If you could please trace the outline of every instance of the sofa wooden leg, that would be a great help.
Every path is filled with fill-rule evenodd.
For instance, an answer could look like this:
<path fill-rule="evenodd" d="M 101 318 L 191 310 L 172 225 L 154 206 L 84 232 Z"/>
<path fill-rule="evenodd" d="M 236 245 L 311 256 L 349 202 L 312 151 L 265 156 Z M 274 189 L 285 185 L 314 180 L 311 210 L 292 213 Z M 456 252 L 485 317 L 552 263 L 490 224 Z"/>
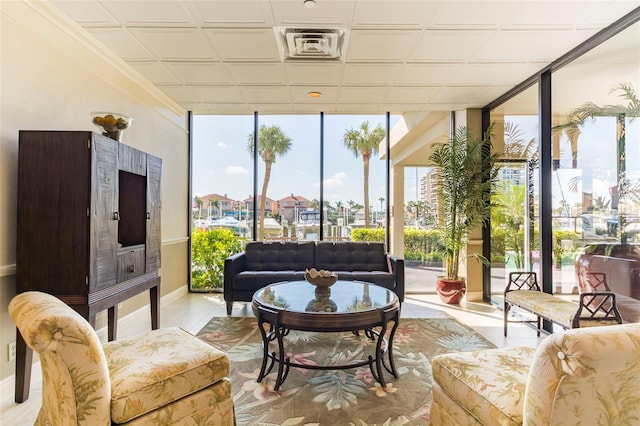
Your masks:
<path fill-rule="evenodd" d="M 231 315 L 233 304 L 233 302 L 231 301 L 226 301 L 226 309 L 227 315 Z"/>

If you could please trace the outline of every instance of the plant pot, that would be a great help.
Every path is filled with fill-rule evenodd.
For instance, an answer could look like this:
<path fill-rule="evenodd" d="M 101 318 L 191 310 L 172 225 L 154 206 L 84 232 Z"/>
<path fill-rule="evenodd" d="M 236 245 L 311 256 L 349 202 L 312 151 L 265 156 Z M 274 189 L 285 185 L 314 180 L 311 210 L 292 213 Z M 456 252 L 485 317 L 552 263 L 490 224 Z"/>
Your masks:
<path fill-rule="evenodd" d="M 436 290 L 442 302 L 448 304 L 459 304 L 466 292 L 466 286 L 464 280 L 455 280 L 443 278 L 438 278 L 436 282 Z"/>

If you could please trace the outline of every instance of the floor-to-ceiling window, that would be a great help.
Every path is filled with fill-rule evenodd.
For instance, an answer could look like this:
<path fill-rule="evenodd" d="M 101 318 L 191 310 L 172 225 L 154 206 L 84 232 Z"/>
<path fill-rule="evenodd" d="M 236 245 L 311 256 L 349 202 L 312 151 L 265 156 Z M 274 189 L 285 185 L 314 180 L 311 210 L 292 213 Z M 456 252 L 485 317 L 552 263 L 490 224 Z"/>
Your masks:
<path fill-rule="evenodd" d="M 637 117 L 640 112 L 640 25 L 637 23 L 552 74 L 553 148 L 553 216 L 554 220 L 553 249 L 555 269 L 554 274 L 554 291 L 568 293 L 578 291 L 574 266 L 577 255 L 584 246 L 595 243 L 640 243 L 640 122 Z"/>
<path fill-rule="evenodd" d="M 504 159 L 500 164 L 499 182 L 497 186 L 497 190 L 492 199 L 493 205 L 491 219 L 491 269 L 490 294 L 501 295 L 504 291 L 509 272 L 517 270 L 534 270 L 538 268 L 536 244 L 537 240 L 537 205 L 538 169 L 537 164 L 538 142 L 537 85 L 535 85 L 491 111 L 491 122 L 493 126 L 493 141 L 494 149 L 503 153 Z"/>
<path fill-rule="evenodd" d="M 523 84 L 524 90 L 491 107 L 491 118 L 500 148 L 504 148 L 506 161 L 502 166 L 500 190 L 494 197 L 495 206 L 490 229 L 492 266 L 489 293 L 498 297 L 504 289 L 505 278 L 511 270 L 531 270 L 540 272 L 540 211 L 550 211 L 552 261 L 548 269 L 552 284 L 544 286 L 556 293 L 574 293 L 578 291 L 575 267 L 576 256 L 586 245 L 596 243 L 640 243 L 640 185 L 640 132 L 638 92 L 640 85 L 640 23 L 634 23 L 569 63 L 565 60 L 550 65 L 552 88 L 549 105 L 538 98 L 537 84 Z M 540 132 L 539 112 L 549 107 L 552 111 L 551 136 L 551 156 L 547 173 L 541 172 L 539 136 Z M 540 179 L 546 179 L 551 189 L 550 206 L 540 206 Z"/>
<path fill-rule="evenodd" d="M 241 250 L 244 242 L 254 240 L 350 240 L 385 241 L 387 208 L 386 159 L 382 158 L 386 147 L 386 117 L 382 115 L 277 115 L 255 114 L 250 116 L 195 116 L 193 128 L 192 179 L 193 196 L 192 227 L 192 290 L 208 291 L 222 286 L 223 260 L 231 253 Z"/>

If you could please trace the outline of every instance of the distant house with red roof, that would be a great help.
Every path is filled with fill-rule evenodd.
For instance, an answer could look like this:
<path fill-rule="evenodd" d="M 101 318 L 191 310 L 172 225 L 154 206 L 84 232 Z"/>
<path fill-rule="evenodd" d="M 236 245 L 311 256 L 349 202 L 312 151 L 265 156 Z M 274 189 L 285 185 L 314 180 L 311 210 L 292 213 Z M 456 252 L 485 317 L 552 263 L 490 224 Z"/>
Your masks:
<path fill-rule="evenodd" d="M 212 217 L 219 218 L 224 216 L 228 212 L 233 212 L 237 201 L 227 197 L 227 194 L 221 195 L 213 193 L 198 198 L 202 201 L 201 208 L 201 217 Z M 197 201 L 194 198 L 193 207 L 195 211 L 200 210 Z"/>
<path fill-rule="evenodd" d="M 297 195 L 292 194 L 284 198 L 278 200 L 279 208 L 279 212 L 281 216 L 285 219 L 290 222 L 296 221 L 300 211 L 304 211 L 308 209 L 310 201 L 304 197 Z"/>
<path fill-rule="evenodd" d="M 276 201 L 266 196 L 265 201 L 265 217 L 270 216 L 274 216 L 278 214 L 278 205 Z M 253 196 L 250 196 L 243 201 L 245 210 L 248 210 L 250 215 L 253 210 Z M 257 209 L 259 215 L 259 213 L 261 196 L 257 197 L 258 202 Z"/>

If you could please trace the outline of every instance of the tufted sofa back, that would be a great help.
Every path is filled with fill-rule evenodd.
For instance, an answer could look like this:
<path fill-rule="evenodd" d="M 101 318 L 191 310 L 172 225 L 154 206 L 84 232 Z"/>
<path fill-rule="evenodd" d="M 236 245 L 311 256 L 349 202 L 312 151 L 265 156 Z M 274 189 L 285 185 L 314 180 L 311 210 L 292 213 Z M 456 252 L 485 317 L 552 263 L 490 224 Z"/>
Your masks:
<path fill-rule="evenodd" d="M 377 242 L 333 242 L 317 241 L 315 265 L 316 269 L 324 269 L 338 271 L 389 271 L 386 262 L 384 244 Z"/>
<path fill-rule="evenodd" d="M 595 424 L 611 424 L 609 419 L 617 419 L 619 424 L 635 424 L 640 418 L 640 323 L 611 326 L 582 328 L 553 334 L 545 339 L 540 345 L 534 357 L 525 392 L 524 425 Z"/>
<path fill-rule="evenodd" d="M 314 267 L 315 247 L 315 241 L 293 242 L 289 241 L 283 242 L 255 242 L 248 242 L 245 249 L 248 270 L 261 271 L 299 271 Z"/>

